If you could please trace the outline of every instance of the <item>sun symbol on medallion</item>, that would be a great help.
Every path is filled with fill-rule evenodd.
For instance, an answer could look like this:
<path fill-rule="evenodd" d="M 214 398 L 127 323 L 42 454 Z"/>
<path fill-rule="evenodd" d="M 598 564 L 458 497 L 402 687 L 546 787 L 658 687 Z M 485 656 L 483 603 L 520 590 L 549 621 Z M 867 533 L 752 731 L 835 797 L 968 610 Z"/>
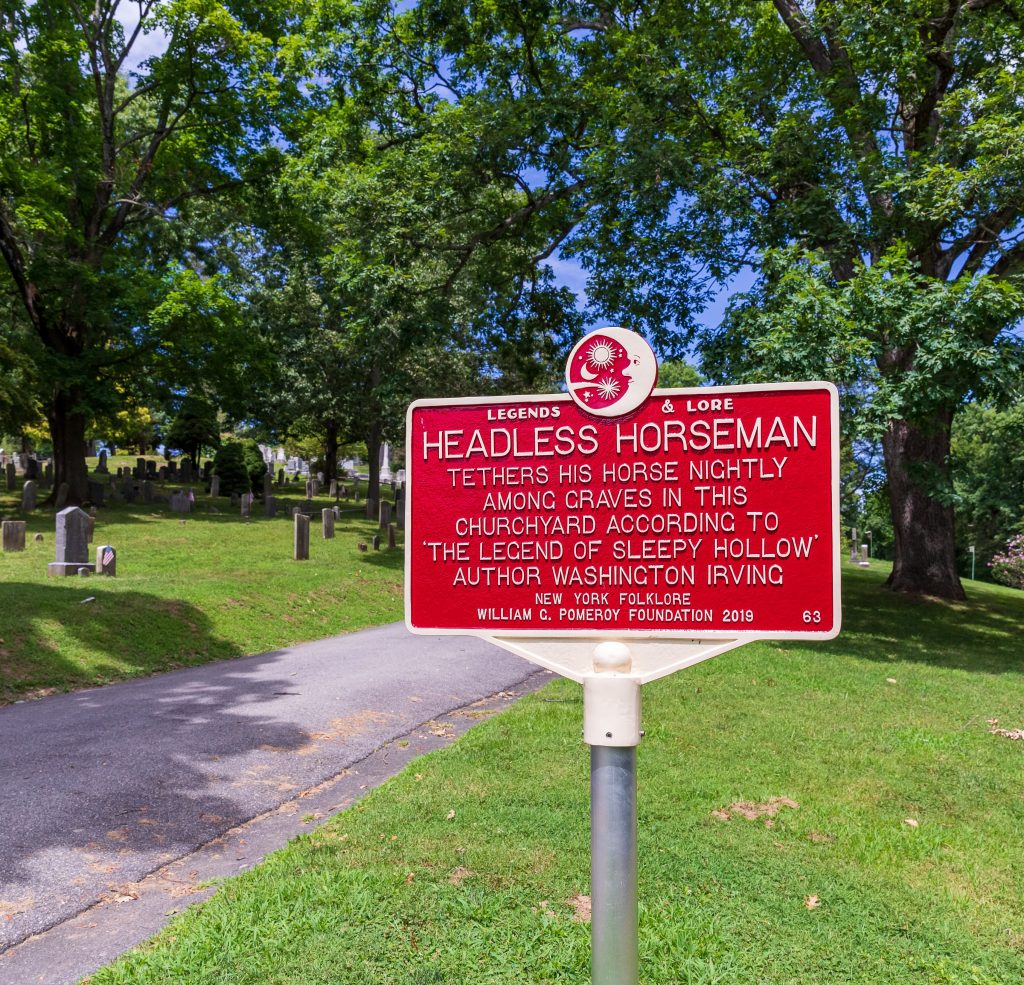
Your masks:
<path fill-rule="evenodd" d="M 612 399 L 618 396 L 621 388 L 619 382 L 609 375 L 597 383 L 596 387 L 601 397 L 605 399 Z"/>
<path fill-rule="evenodd" d="M 612 345 L 604 341 L 597 341 L 591 345 L 587 353 L 587 361 L 593 366 L 598 369 L 606 369 L 611 366 L 615 359 L 617 354 Z"/>

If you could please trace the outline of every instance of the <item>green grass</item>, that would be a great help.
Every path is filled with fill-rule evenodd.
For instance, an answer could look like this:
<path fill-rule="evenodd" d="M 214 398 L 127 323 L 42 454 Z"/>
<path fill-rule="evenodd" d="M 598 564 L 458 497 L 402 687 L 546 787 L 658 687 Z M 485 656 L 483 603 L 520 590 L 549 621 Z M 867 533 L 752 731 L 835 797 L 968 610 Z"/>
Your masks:
<path fill-rule="evenodd" d="M 845 570 L 845 630 L 830 644 L 754 644 L 645 688 L 639 787 L 641 981 L 650 985 L 673 983 L 1016 983 L 1024 980 L 1023 745 L 989 733 L 989 718 L 1008 728 L 1024 726 L 1023 594 L 992 586 L 970 585 L 967 605 L 908 601 L 881 591 L 882 568 Z M 573 896 L 588 894 L 588 758 L 580 739 L 582 710 L 579 686 L 560 680 L 408 770 L 320 829 L 295 840 L 257 868 L 225 883 L 212 899 L 180 916 L 158 937 L 92 978 L 93 985 L 292 985 L 424 985 L 428 983 L 588 983 L 589 927 L 574 919 Z M 712 815 L 738 801 L 762 802 L 787 796 L 800 806 L 780 810 L 773 824 Z"/>
<path fill-rule="evenodd" d="M 18 493 L 0 492 L 0 515 L 29 521 L 26 552 L 0 554 L 0 703 L 28 696 L 97 685 L 124 678 L 268 650 L 402 618 L 402 550 L 384 550 L 360 552 L 357 546 L 381 532 L 353 502 L 343 502 L 334 540 L 322 540 L 318 510 L 334 503 L 321 495 L 311 522 L 310 561 L 292 561 L 293 523 L 289 509 L 304 499 L 304 484 L 297 482 L 282 490 L 278 518 L 265 519 L 260 501 L 254 503 L 252 520 L 245 521 L 226 496 L 208 501 L 198 485 L 196 511 L 184 522 L 163 503 L 99 507 L 93 546 L 110 543 L 117 549 L 117 578 L 48 578 L 46 564 L 54 559 L 54 509 L 44 506 L 25 516 L 20 513 L 20 479 Z M 113 459 L 111 471 L 124 462 L 134 465 L 134 459 Z M 214 504 L 221 514 L 207 514 L 207 504 Z M 37 532 L 46 538 L 40 544 L 32 539 Z"/>

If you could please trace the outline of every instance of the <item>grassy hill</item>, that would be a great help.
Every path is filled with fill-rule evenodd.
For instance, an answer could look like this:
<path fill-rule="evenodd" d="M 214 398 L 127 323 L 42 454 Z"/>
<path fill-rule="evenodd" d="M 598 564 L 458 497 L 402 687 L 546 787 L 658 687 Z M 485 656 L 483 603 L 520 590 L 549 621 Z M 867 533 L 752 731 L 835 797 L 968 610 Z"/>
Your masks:
<path fill-rule="evenodd" d="M 885 567 L 844 570 L 844 633 L 829 644 L 762 644 L 745 647 L 645 688 L 639 787 L 641 980 L 649 985 L 676 983 L 1014 983 L 1024 980 L 1024 745 L 992 730 L 1024 728 L 1024 593 L 971 583 L 966 605 L 898 599 L 880 589 Z M 210 901 L 180 916 L 158 938 L 92 978 L 94 985 L 175 983 L 423 985 L 427 983 L 589 983 L 588 870 L 588 757 L 580 738 L 582 707 L 579 686 L 561 680 L 476 729 L 456 744 L 423 760 L 349 810 L 224 886 Z"/>

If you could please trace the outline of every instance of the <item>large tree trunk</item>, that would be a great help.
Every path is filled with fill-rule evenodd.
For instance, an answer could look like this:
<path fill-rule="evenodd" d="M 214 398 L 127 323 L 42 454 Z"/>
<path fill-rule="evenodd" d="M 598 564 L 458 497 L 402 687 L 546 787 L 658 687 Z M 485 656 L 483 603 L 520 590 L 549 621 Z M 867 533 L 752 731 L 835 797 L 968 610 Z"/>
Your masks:
<path fill-rule="evenodd" d="M 890 421 L 882 438 L 895 540 L 893 571 L 886 585 L 893 591 L 934 596 L 952 600 L 962 600 L 966 597 L 955 566 L 954 512 L 950 495 L 950 434 L 953 412 L 948 408 L 927 422 Z"/>
<path fill-rule="evenodd" d="M 325 448 L 324 452 L 325 474 L 325 479 L 328 483 L 337 478 L 338 470 L 339 427 L 337 421 L 328 421 L 325 425 Z"/>
<path fill-rule="evenodd" d="M 80 394 L 73 388 L 68 390 L 57 389 L 51 398 L 47 413 L 54 453 L 54 488 L 51 498 L 55 498 L 61 484 L 67 482 L 68 488 L 67 505 L 81 505 L 86 501 L 88 493 L 86 458 L 87 451 L 86 430 L 86 417 L 81 408 Z"/>

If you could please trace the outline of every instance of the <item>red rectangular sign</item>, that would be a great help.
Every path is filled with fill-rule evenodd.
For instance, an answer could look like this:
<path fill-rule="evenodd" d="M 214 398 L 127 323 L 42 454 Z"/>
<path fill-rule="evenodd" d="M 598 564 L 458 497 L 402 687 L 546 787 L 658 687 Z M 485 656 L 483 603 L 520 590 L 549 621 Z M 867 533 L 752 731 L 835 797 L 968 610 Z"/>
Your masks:
<path fill-rule="evenodd" d="M 600 419 L 581 410 L 568 395 L 417 401 L 408 409 L 407 428 L 406 621 L 412 632 L 489 635 L 831 638 L 839 632 L 838 396 L 831 383 L 799 383 L 656 391 L 632 416 Z"/>

